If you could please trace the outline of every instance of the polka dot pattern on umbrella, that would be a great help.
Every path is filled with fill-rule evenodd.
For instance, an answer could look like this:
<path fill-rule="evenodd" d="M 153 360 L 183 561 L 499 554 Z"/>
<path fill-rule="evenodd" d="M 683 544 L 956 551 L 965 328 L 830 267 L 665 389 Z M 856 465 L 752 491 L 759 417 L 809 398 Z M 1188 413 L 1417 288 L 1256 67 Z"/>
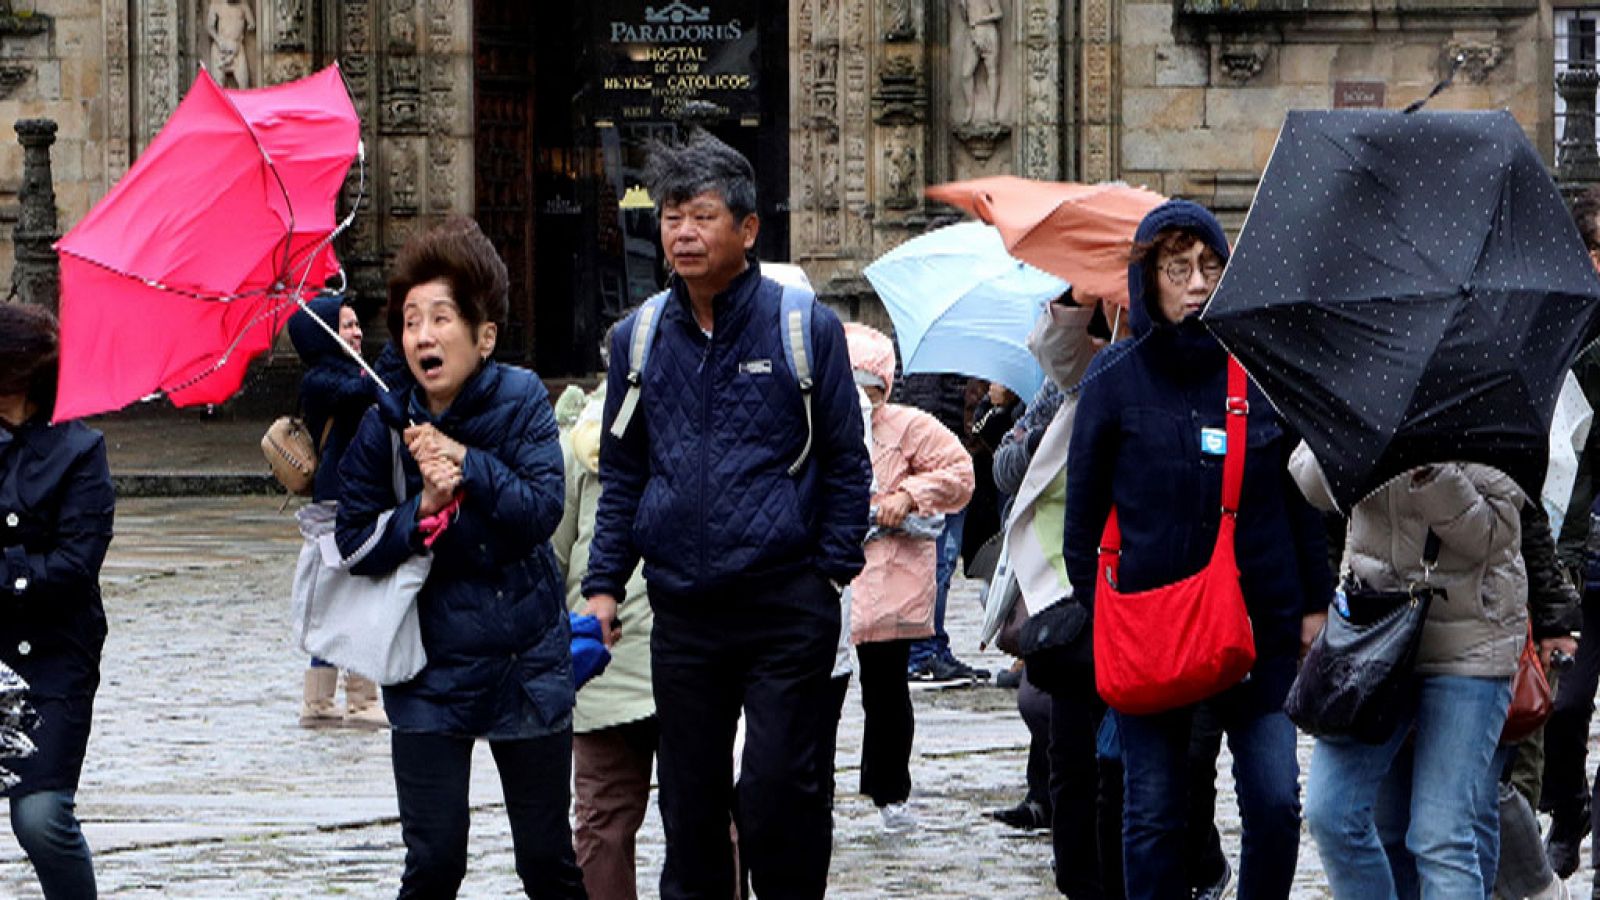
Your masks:
<path fill-rule="evenodd" d="M 1504 470 L 1535 497 L 1543 481 L 1550 424 L 1562 379 L 1579 352 L 1600 334 L 1600 285 L 1569 214 L 1534 147 L 1506 112 L 1399 112 L 1342 110 L 1292 112 L 1288 116 L 1227 271 L 1204 319 L 1315 451 L 1343 510 L 1417 465 L 1453 460 L 1481 462 Z"/>

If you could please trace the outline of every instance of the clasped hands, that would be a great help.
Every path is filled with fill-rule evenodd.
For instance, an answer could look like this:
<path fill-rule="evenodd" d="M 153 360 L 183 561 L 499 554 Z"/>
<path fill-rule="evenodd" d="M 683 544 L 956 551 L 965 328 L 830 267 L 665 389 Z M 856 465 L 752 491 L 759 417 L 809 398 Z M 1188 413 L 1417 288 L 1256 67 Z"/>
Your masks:
<path fill-rule="evenodd" d="M 423 482 L 423 489 L 419 517 L 431 516 L 447 506 L 461 486 L 466 447 L 446 435 L 430 423 L 408 427 L 402 436 L 411 455 L 418 465 Z"/>

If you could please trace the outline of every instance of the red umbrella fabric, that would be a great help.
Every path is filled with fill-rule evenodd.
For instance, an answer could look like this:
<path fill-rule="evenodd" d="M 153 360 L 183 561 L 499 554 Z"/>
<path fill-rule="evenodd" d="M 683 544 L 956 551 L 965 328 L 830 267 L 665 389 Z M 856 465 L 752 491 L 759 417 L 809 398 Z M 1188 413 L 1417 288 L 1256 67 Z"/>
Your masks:
<path fill-rule="evenodd" d="M 337 67 L 330 67 L 303 80 L 250 91 L 225 91 L 203 72 L 165 126 L 118 184 L 56 245 L 62 259 L 61 368 L 55 421 L 118 409 L 160 391 L 179 406 L 221 402 L 240 389 L 248 361 L 269 348 L 305 289 L 314 294 L 340 268 L 330 242 L 341 226 L 336 217 L 336 199 L 360 147 L 359 120 Z"/>

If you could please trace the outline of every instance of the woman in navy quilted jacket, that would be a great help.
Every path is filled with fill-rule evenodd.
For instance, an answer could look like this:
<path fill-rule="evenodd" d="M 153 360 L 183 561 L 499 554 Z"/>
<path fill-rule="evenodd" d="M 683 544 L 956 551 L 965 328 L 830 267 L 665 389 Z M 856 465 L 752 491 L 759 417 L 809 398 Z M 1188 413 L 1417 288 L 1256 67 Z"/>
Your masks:
<path fill-rule="evenodd" d="M 338 544 L 346 557 L 372 543 L 353 573 L 383 577 L 413 555 L 432 553 L 432 568 L 417 600 L 427 664 L 410 682 L 384 687 L 384 701 L 392 726 L 392 755 L 406 855 L 400 897 L 454 897 L 466 870 L 470 762 L 476 738 L 488 739 L 504 789 L 519 876 L 529 897 L 584 897 L 569 825 L 573 687 L 564 586 L 548 542 L 563 514 L 564 482 L 557 427 L 547 394 L 536 374 L 489 359 L 508 308 L 506 266 L 474 221 L 457 218 L 411 240 L 400 252 L 388 285 L 390 326 L 416 384 L 379 396 L 378 406 L 366 414 L 340 465 L 343 491 L 338 513 Z M 395 497 L 394 466 L 404 470 L 405 496 Z"/>

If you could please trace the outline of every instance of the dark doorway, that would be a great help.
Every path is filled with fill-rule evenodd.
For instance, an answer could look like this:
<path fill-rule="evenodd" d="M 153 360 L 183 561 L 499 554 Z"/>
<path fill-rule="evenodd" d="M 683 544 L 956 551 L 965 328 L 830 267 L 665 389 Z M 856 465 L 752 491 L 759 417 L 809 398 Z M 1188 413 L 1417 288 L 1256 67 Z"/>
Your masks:
<path fill-rule="evenodd" d="M 480 222 L 512 267 L 512 341 L 503 343 L 506 357 L 535 366 L 544 377 L 580 376 L 597 370 L 599 341 L 608 326 L 664 284 L 655 216 L 641 181 L 650 140 L 680 138 L 690 127 L 703 127 L 745 154 L 756 166 L 762 230 L 756 253 L 764 260 L 788 259 L 788 4 L 754 0 L 696 0 L 692 3 L 637 0 L 607 0 L 561 7 L 494 0 L 475 0 L 477 51 L 477 211 Z M 636 80 L 643 74 L 655 77 L 651 88 Z"/>

